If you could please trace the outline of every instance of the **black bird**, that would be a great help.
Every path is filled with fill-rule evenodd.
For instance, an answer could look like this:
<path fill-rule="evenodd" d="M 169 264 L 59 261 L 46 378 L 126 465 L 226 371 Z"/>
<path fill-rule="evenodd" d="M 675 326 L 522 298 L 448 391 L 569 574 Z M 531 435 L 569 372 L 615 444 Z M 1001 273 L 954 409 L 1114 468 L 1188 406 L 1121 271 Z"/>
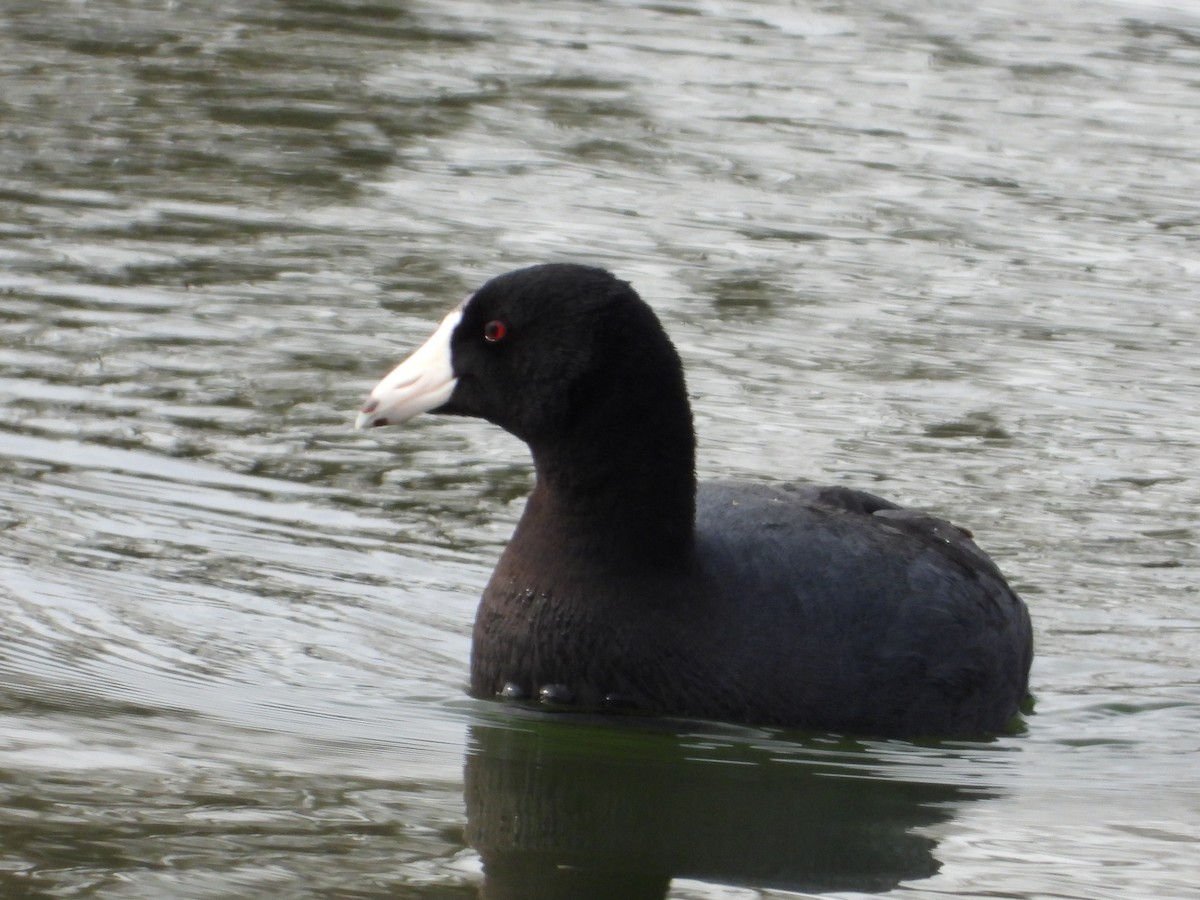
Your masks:
<path fill-rule="evenodd" d="M 473 696 L 522 698 L 590 710 L 629 711 L 892 737 L 986 735 L 1006 730 L 1026 696 L 1033 641 L 1027 608 L 969 534 L 949 523 L 850 488 L 728 482 L 696 484 L 694 431 L 680 359 L 654 313 L 630 286 L 604 270 L 572 264 L 546 264 L 511 272 L 488 281 L 444 319 L 431 338 L 376 386 L 359 414 L 358 427 L 397 424 L 425 411 L 478 417 L 499 425 L 529 445 L 537 480 L 518 525 L 484 592 L 474 627 L 470 689 Z"/>

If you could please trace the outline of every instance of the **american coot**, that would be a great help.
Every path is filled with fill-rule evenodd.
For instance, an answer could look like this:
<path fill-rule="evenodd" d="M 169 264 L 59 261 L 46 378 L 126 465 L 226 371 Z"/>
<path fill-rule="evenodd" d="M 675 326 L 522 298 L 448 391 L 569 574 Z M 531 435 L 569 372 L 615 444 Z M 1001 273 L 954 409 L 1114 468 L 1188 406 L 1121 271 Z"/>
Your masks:
<path fill-rule="evenodd" d="M 630 286 L 601 268 L 549 263 L 496 276 L 446 316 L 431 338 L 374 387 L 358 418 L 358 427 L 397 424 L 425 411 L 483 417 L 529 444 L 537 480 L 518 525 L 484 592 L 474 627 L 470 685 L 474 696 L 525 698 L 593 710 L 633 711 L 884 736 L 981 735 L 1005 730 L 1025 698 L 1033 650 L 1027 609 L 968 533 L 938 518 L 907 511 L 873 495 L 845 488 L 726 482 L 697 484 L 694 471 L 694 433 L 680 359 L 653 312 Z"/>

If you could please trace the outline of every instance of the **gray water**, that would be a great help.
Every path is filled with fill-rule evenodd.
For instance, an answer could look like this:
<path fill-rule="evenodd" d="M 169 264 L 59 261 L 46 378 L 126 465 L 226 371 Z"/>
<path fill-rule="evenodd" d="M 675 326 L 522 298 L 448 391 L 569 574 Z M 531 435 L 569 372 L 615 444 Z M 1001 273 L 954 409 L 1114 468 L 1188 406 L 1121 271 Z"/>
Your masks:
<path fill-rule="evenodd" d="M 3 0 L 0 22 L 0 895 L 7 897 L 606 897 L 737 898 L 798 896 L 1163 898 L 1200 896 L 1200 618 L 1197 613 L 1200 417 L 1200 7 L 1144 1 L 618 3 L 347 0 Z M 557 258 L 600 263 L 632 281 L 660 313 L 687 363 L 703 474 L 856 485 L 969 525 L 1030 604 L 1036 626 L 1035 709 L 1022 731 L 990 742 L 904 743 L 677 722 L 610 723 L 526 714 L 463 695 L 475 603 L 532 481 L 525 447 L 487 424 L 426 416 L 400 429 L 355 434 L 352 417 L 367 388 L 482 279 L 517 266 Z"/>

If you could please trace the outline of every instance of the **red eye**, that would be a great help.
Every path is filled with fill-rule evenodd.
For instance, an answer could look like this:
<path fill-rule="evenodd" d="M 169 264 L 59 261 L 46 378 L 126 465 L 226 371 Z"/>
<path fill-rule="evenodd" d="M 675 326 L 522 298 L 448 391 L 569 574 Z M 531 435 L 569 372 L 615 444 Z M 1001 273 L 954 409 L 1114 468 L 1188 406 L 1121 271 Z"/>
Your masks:
<path fill-rule="evenodd" d="M 504 339 L 507 333 L 507 327 L 505 323 L 499 320 L 492 320 L 485 325 L 483 331 L 484 339 L 489 342 L 495 343 Z"/>

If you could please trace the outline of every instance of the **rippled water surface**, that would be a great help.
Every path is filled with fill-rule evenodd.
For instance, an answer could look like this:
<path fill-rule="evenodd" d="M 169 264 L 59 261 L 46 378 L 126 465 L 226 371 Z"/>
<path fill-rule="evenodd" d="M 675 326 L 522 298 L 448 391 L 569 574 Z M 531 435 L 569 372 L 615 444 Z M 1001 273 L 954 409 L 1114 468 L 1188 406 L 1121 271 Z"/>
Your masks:
<path fill-rule="evenodd" d="M 0 11 L 0 895 L 7 897 L 749 897 L 882 892 L 894 897 L 1195 897 L 1200 876 L 1200 633 L 1197 597 L 1200 422 L 1200 12 L 1181 2 L 660 3 L 127 0 L 7 0 Z M 660 313 L 688 365 L 704 473 L 857 485 L 970 525 L 1029 602 L 1037 630 L 1036 709 L 1023 732 L 988 743 L 867 742 L 692 723 L 621 724 L 540 717 L 467 699 L 463 690 L 475 602 L 532 481 L 524 447 L 484 423 L 428 417 L 384 433 L 353 433 L 353 411 L 374 380 L 479 281 L 509 268 L 554 258 L 598 262 L 632 281 Z"/>

